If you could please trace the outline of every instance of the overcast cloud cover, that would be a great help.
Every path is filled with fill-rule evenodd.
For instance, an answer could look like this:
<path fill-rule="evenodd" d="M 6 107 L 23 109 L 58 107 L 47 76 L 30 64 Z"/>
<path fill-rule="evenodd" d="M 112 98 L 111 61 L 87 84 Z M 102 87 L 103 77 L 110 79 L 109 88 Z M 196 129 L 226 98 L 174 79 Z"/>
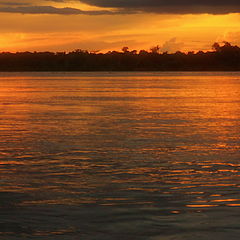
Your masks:
<path fill-rule="evenodd" d="M 149 12 L 163 14 L 191 14 L 202 13 L 217 14 L 240 13 L 240 0 L 75 0 L 92 6 L 94 6 L 105 8 L 112 8 L 116 10 L 111 11 L 107 10 L 91 11 L 84 11 L 80 9 L 76 8 L 68 7 L 68 3 L 73 2 L 72 0 L 8 0 L 0 0 L 0 12 L 16 13 L 35 14 L 52 14 L 75 15 L 79 14 L 96 15 L 126 14 L 128 14 L 143 12 Z M 65 3 L 65 7 L 58 7 L 54 6 L 54 3 Z"/>
<path fill-rule="evenodd" d="M 177 13 L 181 14 L 192 13 L 211 13 L 215 14 L 228 13 L 240 13 L 240 0 L 82 0 L 82 2 L 92 5 L 104 7 L 108 7 L 119 8 L 140 10 L 145 12 L 166 13 Z"/>

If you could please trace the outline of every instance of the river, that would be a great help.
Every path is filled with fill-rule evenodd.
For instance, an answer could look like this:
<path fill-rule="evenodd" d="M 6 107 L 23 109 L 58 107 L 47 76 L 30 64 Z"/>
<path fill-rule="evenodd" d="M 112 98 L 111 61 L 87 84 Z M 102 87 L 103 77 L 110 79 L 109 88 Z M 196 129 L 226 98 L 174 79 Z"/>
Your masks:
<path fill-rule="evenodd" d="M 213 240 L 217 239 L 238 240 L 240 235 L 240 73 L 234 72 L 162 72 L 137 72 L 57 73 L 0 73 L 0 211 L 0 239 L 17 240 L 21 239 L 68 240 L 76 239 L 91 240 Z"/>

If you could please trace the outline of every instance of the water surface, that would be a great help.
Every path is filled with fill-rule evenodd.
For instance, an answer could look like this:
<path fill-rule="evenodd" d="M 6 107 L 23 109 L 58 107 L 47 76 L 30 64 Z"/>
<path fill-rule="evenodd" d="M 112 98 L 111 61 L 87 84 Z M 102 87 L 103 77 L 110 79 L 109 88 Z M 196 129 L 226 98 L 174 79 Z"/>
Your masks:
<path fill-rule="evenodd" d="M 166 240 L 239 239 L 240 229 L 240 173 L 240 73 L 170 73 L 144 73 L 0 73 L 0 80 L 0 211 L 0 239 L 16 240 L 21 239 L 68 240 L 72 239 L 97 240 Z"/>

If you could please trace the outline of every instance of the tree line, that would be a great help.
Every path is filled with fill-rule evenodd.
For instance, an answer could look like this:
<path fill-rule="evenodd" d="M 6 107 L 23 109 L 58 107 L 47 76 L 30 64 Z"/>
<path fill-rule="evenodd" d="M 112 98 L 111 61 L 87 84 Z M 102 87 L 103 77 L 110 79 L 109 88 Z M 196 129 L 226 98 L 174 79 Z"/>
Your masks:
<path fill-rule="evenodd" d="M 123 47 L 122 51 L 110 51 L 106 53 L 92 52 L 85 50 L 78 49 L 67 53 L 65 52 L 15 52 L 17 53 L 3 52 L 0 53 L 0 71 L 240 71 L 240 49 L 238 46 L 234 46 L 227 42 L 224 42 L 224 44 L 214 43 L 212 47 L 212 51 L 203 52 L 203 51 L 185 53 L 178 51 L 174 53 L 162 52 L 161 54 L 159 46 L 152 47 L 149 51 L 143 50 L 138 51 L 129 49 L 128 47 Z"/>

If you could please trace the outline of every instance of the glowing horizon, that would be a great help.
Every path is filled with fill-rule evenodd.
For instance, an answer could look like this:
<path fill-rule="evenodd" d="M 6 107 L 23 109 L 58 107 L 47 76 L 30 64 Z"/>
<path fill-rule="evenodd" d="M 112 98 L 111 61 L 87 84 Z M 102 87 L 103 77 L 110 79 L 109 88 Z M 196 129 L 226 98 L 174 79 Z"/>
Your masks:
<path fill-rule="evenodd" d="M 119 50 L 126 45 L 131 49 L 142 50 L 140 49 L 149 50 L 150 47 L 158 45 L 165 51 L 174 52 L 179 50 L 185 52 L 189 51 L 210 50 L 213 43 L 216 42 L 228 41 L 235 45 L 240 45 L 240 32 L 239 28 L 240 24 L 240 15 L 236 10 L 233 14 L 229 9 L 229 13 L 211 13 L 211 7 L 204 9 L 207 13 L 191 13 L 191 9 L 186 8 L 189 12 L 185 13 L 183 9 L 179 13 L 173 12 L 168 14 L 159 12 L 160 7 L 156 8 L 156 11 L 145 11 L 142 9 L 133 12 L 132 8 L 114 8 L 113 3 L 106 6 L 105 1 L 79 1 L 75 0 L 69 1 L 56 1 L 37 0 L 33 2 L 28 0 L 22 1 L 17 4 L 13 1 L 5 2 L 0 0 L 0 31 L 1 35 L 0 42 L 0 51 L 7 51 L 11 52 L 24 51 L 71 51 L 75 49 L 98 50 L 102 52 L 106 52 L 110 50 Z M 138 0 L 139 4 L 142 0 Z"/>

